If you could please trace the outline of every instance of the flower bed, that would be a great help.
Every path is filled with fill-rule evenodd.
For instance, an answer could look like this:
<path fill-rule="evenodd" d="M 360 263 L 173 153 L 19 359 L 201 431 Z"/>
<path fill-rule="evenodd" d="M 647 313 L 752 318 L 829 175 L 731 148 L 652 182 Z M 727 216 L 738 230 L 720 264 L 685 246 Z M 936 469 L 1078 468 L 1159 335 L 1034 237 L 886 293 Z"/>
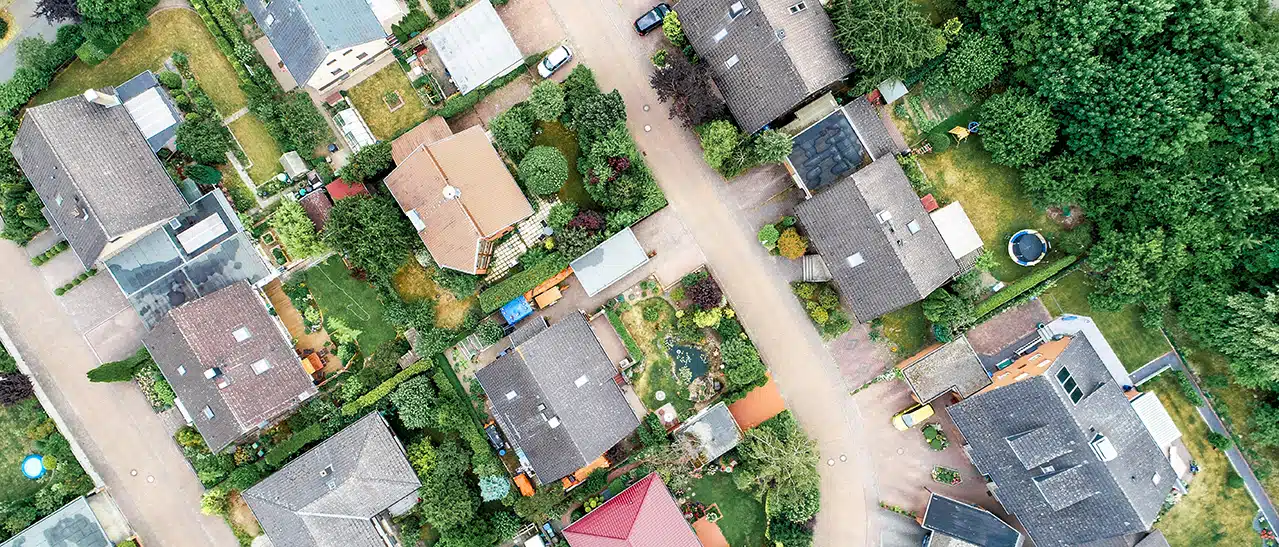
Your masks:
<path fill-rule="evenodd" d="M 944 451 L 949 445 L 949 441 L 945 435 L 940 425 L 935 423 L 931 423 L 924 426 L 921 430 L 926 442 L 933 451 Z"/>
<path fill-rule="evenodd" d="M 940 466 L 935 466 L 932 471 L 931 475 L 933 480 L 938 483 L 953 486 L 961 483 L 962 479 L 958 471 Z"/>

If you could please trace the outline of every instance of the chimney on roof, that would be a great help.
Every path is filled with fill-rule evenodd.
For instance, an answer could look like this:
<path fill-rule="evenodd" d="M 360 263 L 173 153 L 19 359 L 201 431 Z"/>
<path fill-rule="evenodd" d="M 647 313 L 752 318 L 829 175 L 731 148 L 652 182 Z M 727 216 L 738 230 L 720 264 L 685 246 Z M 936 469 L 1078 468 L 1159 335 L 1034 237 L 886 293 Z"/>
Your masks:
<path fill-rule="evenodd" d="M 451 185 L 446 185 L 443 190 L 443 196 L 445 200 L 455 200 L 461 197 L 461 190 Z"/>
<path fill-rule="evenodd" d="M 87 101 L 101 105 L 108 108 L 120 105 L 121 103 L 118 97 L 112 93 L 106 93 L 90 88 L 84 92 L 83 96 Z"/>

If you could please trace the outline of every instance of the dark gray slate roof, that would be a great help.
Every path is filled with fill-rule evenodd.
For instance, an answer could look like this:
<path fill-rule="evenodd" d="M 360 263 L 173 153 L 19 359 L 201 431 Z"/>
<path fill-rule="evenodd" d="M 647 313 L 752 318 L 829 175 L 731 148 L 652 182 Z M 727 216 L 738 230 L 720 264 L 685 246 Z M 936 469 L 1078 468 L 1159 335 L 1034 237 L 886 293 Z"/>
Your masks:
<path fill-rule="evenodd" d="M 790 15 L 791 0 L 680 0 L 674 8 L 692 45 L 700 57 L 708 63 L 715 81 L 738 124 L 744 131 L 753 132 L 789 112 L 807 97 L 844 77 L 853 70 L 851 61 L 839 51 L 833 40 L 834 26 L 816 1 L 806 11 Z M 748 11 L 734 18 L 730 17 L 730 6 L 740 1 Z M 738 61 L 731 67 L 725 63 L 735 55 Z M 717 41 L 716 36 L 723 29 L 727 34 Z"/>
<path fill-rule="evenodd" d="M 922 526 L 936 534 L 940 534 L 964 541 L 982 547 L 1020 547 L 1023 543 L 1023 538 L 1019 532 L 993 514 L 979 507 L 960 502 L 945 496 L 932 493 L 924 515 Z"/>
<path fill-rule="evenodd" d="M 28 109 L 10 150 L 43 202 L 47 213 L 85 267 L 92 267 L 110 241 L 133 231 L 175 217 L 187 208 L 186 203 L 124 106 L 105 107 L 76 96 Z"/>
<path fill-rule="evenodd" d="M 921 300 L 953 277 L 959 268 L 936 227 L 924 209 L 900 165 L 889 157 L 871 163 L 843 181 L 834 184 L 796 207 L 795 213 L 810 238 L 812 248 L 824 257 L 841 297 L 848 301 L 858 320 L 865 322 Z M 850 258 L 859 253 L 862 263 L 850 266 Z M 885 211 L 892 216 L 887 222 L 881 221 L 880 214 Z M 912 234 L 909 226 L 913 221 L 919 230 Z"/>
<path fill-rule="evenodd" d="M 793 148 L 788 160 L 810 192 L 814 192 L 828 185 L 843 179 L 871 160 L 853 129 L 852 125 L 841 109 L 831 113 L 793 138 Z"/>
<path fill-rule="evenodd" d="M 407 460 L 402 446 L 379 413 L 372 412 L 300 456 L 242 494 L 274 545 L 294 547 L 381 547 L 385 545 L 371 519 L 410 495 L 414 497 L 421 486 L 419 478 Z"/>
<path fill-rule="evenodd" d="M 952 391 L 963 397 L 967 397 L 990 385 L 992 380 L 965 336 L 960 337 L 933 350 L 902 367 L 902 373 L 912 390 L 920 401 L 927 402 Z"/>
<path fill-rule="evenodd" d="M 78 498 L 4 542 L 0 543 L 0 547 L 107 547 L 111 546 L 99 521 L 84 497 Z"/>
<path fill-rule="evenodd" d="M 994 482 L 995 496 L 1024 526 L 1035 544 L 1041 546 L 1074 545 L 1149 530 L 1177 476 L 1087 339 L 1076 336 L 1045 373 L 971 397 L 948 408 L 949 414 L 968 443 L 973 464 Z M 1064 367 L 1083 394 L 1078 403 L 1072 403 L 1057 376 Z M 1103 462 L 1091 443 L 1100 434 L 1113 445 L 1117 457 Z"/>
<path fill-rule="evenodd" d="M 503 357 L 475 373 L 494 406 L 494 413 L 507 438 L 520 447 L 532 465 L 539 481 L 544 484 L 561 478 L 590 463 L 635 430 L 638 422 L 614 379 L 618 372 L 603 350 L 585 318 L 579 314 L 571 314 L 559 322 L 536 334 Z M 555 418 L 559 423 L 552 427 Z"/>
<path fill-rule="evenodd" d="M 384 38 L 386 34 L 367 1 L 360 0 L 245 0 L 245 4 L 298 84 L 305 85 L 330 52 Z M 265 24 L 269 15 L 273 16 L 271 24 Z"/>
<path fill-rule="evenodd" d="M 304 371 L 289 339 L 268 312 L 253 288 L 246 282 L 240 282 L 173 309 L 145 336 L 143 341 L 211 450 L 217 452 L 246 433 L 267 424 L 317 392 L 308 374 Z M 235 331 L 246 328 L 250 337 L 241 342 L 236 340 Z M 264 359 L 270 368 L 258 373 L 252 366 Z M 209 380 L 204 373 L 216 367 L 221 375 Z M 210 419 L 204 411 L 206 407 L 214 414 Z M 226 378 L 230 384 L 219 388 Z"/>
<path fill-rule="evenodd" d="M 896 151 L 897 147 L 874 106 L 863 96 L 860 96 L 841 108 L 851 121 L 853 127 L 865 150 L 873 160 L 878 160 Z"/>

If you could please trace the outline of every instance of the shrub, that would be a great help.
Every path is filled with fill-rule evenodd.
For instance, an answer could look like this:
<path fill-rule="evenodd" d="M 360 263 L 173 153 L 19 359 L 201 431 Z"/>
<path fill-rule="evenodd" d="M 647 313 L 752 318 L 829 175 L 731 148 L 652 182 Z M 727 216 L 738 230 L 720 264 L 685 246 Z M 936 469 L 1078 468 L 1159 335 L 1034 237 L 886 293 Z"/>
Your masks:
<path fill-rule="evenodd" d="M 660 320 L 662 316 L 662 304 L 655 302 L 650 302 L 641 306 L 641 312 L 644 320 L 650 322 L 656 322 Z"/>
<path fill-rule="evenodd" d="M 205 445 L 204 440 L 198 431 L 193 427 L 188 425 L 180 428 L 174 435 L 175 441 L 181 446 L 187 448 L 195 448 Z"/>
<path fill-rule="evenodd" d="M 480 293 L 479 300 L 483 313 L 490 313 L 496 310 L 511 300 L 534 288 L 539 284 L 555 275 L 568 266 L 568 261 L 561 255 L 557 253 L 543 260 L 519 273 L 513 275 Z"/>
<path fill-rule="evenodd" d="M 522 103 L 516 105 L 494 117 L 489 125 L 495 144 L 514 161 L 519 161 L 530 149 L 533 136 L 533 116 L 526 104 Z"/>
<path fill-rule="evenodd" d="M 726 371 L 726 376 L 731 386 L 740 386 L 754 383 L 765 376 L 766 368 L 762 362 L 754 345 L 748 340 L 744 340 L 739 337 L 725 340 L 721 346 L 721 354 Z"/>
<path fill-rule="evenodd" d="M 538 146 L 529 150 L 519 164 L 518 171 L 520 179 L 532 194 L 547 195 L 556 193 L 563 187 L 569 176 L 567 160 L 558 149 L 548 146 Z"/>
<path fill-rule="evenodd" d="M 997 310 L 1004 304 L 1009 302 L 1023 293 L 1030 291 L 1077 261 L 1075 256 L 1068 256 L 1036 269 L 1030 274 L 1018 279 L 987 299 L 977 304 L 974 313 L 977 323 L 988 315 Z"/>
<path fill-rule="evenodd" d="M 458 299 L 465 299 L 476 293 L 480 278 L 477 276 L 444 268 L 437 268 L 433 276 L 435 283 L 441 287 L 447 290 Z"/>
<path fill-rule="evenodd" d="M 1214 447 L 1222 451 L 1226 451 L 1234 446 L 1234 441 L 1230 437 L 1215 431 L 1210 431 L 1207 436 L 1208 442 Z"/>
<path fill-rule="evenodd" d="M 183 174 L 193 180 L 198 184 L 206 186 L 216 186 L 221 182 L 223 177 L 222 173 L 215 168 L 200 164 L 193 164 L 184 168 Z"/>
<path fill-rule="evenodd" d="M 8 36 L 9 25 L 6 20 L 0 19 L 0 38 L 4 38 Z"/>
<path fill-rule="evenodd" d="M 493 318 L 486 318 L 479 323 L 475 332 L 485 346 L 488 346 L 496 343 L 503 337 L 503 329 Z"/>
<path fill-rule="evenodd" d="M 155 75 L 159 83 L 169 90 L 173 90 L 182 89 L 183 83 L 181 76 L 175 72 L 167 71 L 162 71 Z"/>
<path fill-rule="evenodd" d="M 565 92 L 559 83 L 548 79 L 534 86 L 528 100 L 528 104 L 534 119 L 545 121 L 559 120 L 565 109 Z"/>
<path fill-rule="evenodd" d="M 92 382 L 111 382 L 130 381 L 139 370 L 153 362 L 148 351 L 143 346 L 135 354 L 123 360 L 105 363 L 87 372 L 88 379 Z"/>
<path fill-rule="evenodd" d="M 725 120 L 715 120 L 694 128 L 699 137 L 704 159 L 709 166 L 718 171 L 722 169 L 725 163 L 742 142 L 741 132 L 732 122 Z"/>
<path fill-rule="evenodd" d="M 185 123 L 180 124 L 177 131 L 176 142 L 177 149 L 191 157 L 195 162 L 217 165 L 227 163 L 227 152 L 230 148 L 230 144 L 227 138 L 227 130 L 221 126 L 218 121 L 210 120 L 189 120 Z"/>
<path fill-rule="evenodd" d="M 719 324 L 723 317 L 723 310 L 720 308 L 709 308 L 695 311 L 693 315 L 694 322 L 698 327 L 707 328 L 714 328 Z"/>
<path fill-rule="evenodd" d="M 723 302 L 723 294 L 721 289 L 713 278 L 708 276 L 688 287 L 685 291 L 686 296 L 691 300 L 694 305 L 703 310 L 707 310 L 721 306 Z"/>
<path fill-rule="evenodd" d="M 948 84 L 966 93 L 973 93 L 989 85 L 1002 73 L 1009 54 L 1000 37 L 992 34 L 981 34 L 979 35 L 970 35 L 948 53 L 945 59 L 945 76 Z"/>
<path fill-rule="evenodd" d="M 771 251 L 772 249 L 776 248 L 777 242 L 781 235 L 777 227 L 772 224 L 769 224 L 762 227 L 757 234 L 757 238 L 765 248 Z"/>
<path fill-rule="evenodd" d="M 1242 477 L 1232 469 L 1227 476 L 1226 484 L 1229 488 L 1236 489 L 1243 488 L 1245 484 Z"/>
<path fill-rule="evenodd" d="M 481 498 L 484 502 L 499 500 L 505 498 L 510 492 L 511 480 L 504 475 L 494 475 L 481 477 L 479 483 Z"/>
<path fill-rule="evenodd" d="M 400 384 L 413 377 L 429 370 L 435 365 L 430 361 L 425 360 L 414 364 L 396 374 L 391 378 L 382 383 L 372 390 L 359 397 L 355 402 L 343 405 L 342 410 L 343 415 L 350 417 L 365 408 L 374 404 L 387 395 Z"/>
<path fill-rule="evenodd" d="M 656 50 L 651 56 L 650 60 L 655 67 L 662 68 L 668 66 L 668 62 L 667 58 L 669 53 L 665 48 Z"/>
<path fill-rule="evenodd" d="M 449 0 L 427 0 L 432 12 L 439 18 L 442 19 L 451 14 L 453 10 L 453 6 Z"/>
<path fill-rule="evenodd" d="M 808 244 L 807 239 L 802 237 L 795 228 L 787 228 L 780 236 L 777 241 L 778 250 L 782 256 L 792 260 L 801 258 L 806 253 Z"/>
<path fill-rule="evenodd" d="M 263 475 L 262 470 L 255 465 L 251 464 L 237 466 L 222 484 L 225 487 L 237 491 L 242 491 L 251 487 L 261 480 Z"/>
<path fill-rule="evenodd" d="M 671 44 L 678 49 L 682 49 L 689 44 L 688 40 L 682 28 L 682 24 L 675 12 L 670 12 L 664 17 L 662 26 L 664 35 Z"/>
<path fill-rule="evenodd" d="M 215 516 L 220 515 L 225 515 L 228 510 L 228 498 L 229 492 L 222 488 L 213 488 L 208 490 L 202 495 L 201 502 L 201 512 L 207 515 Z"/>
<path fill-rule="evenodd" d="M 1196 390 L 1187 374 L 1184 370 L 1175 370 L 1171 371 L 1181 393 L 1191 405 L 1197 407 L 1204 406 L 1204 401 L 1197 390 Z"/>
<path fill-rule="evenodd" d="M 273 468 L 277 468 L 281 466 L 291 457 L 310 443 L 324 438 L 328 433 L 328 429 L 324 423 L 316 423 L 300 431 L 294 432 L 292 436 L 277 445 L 267 452 L 264 459 L 267 464 Z"/>
<path fill-rule="evenodd" d="M 424 429 L 435 421 L 433 405 L 436 395 L 429 378 L 424 375 L 420 375 L 407 380 L 390 393 L 389 400 L 393 403 L 400 421 L 406 429 Z"/>
<path fill-rule="evenodd" d="M 567 226 L 577 214 L 578 210 L 578 206 L 574 203 L 568 202 L 559 202 L 552 206 L 547 218 L 547 222 L 553 229 L 558 230 Z"/>

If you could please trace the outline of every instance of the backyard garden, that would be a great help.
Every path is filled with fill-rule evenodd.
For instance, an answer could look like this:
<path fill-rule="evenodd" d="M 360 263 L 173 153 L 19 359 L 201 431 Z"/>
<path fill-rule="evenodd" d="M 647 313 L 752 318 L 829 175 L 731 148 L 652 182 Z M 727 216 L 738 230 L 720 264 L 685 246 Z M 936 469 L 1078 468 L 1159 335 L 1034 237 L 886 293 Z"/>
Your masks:
<path fill-rule="evenodd" d="M 403 69 L 396 63 L 388 65 L 347 91 L 347 96 L 365 121 L 376 138 L 389 141 L 412 128 L 427 118 L 428 114 L 426 108 Z"/>

